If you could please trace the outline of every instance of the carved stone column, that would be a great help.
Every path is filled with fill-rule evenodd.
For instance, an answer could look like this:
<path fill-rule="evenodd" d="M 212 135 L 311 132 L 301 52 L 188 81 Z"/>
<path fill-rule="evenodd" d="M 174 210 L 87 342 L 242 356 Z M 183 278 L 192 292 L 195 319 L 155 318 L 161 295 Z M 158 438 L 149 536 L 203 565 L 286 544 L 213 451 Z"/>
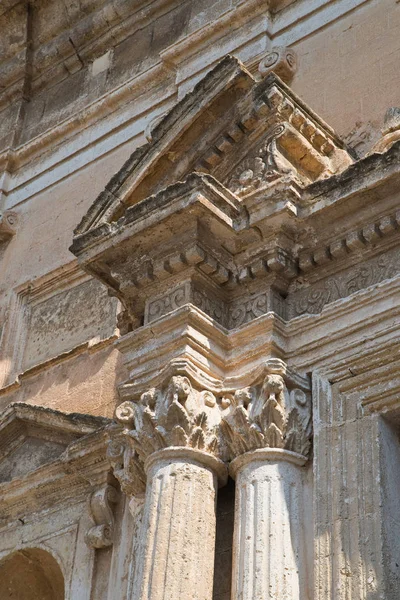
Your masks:
<path fill-rule="evenodd" d="M 309 399 L 302 389 L 295 388 L 289 393 L 285 386 L 285 364 L 278 360 L 270 360 L 267 366 L 267 373 L 263 381 L 253 387 L 236 391 L 231 409 L 225 417 L 222 426 L 231 455 L 235 457 L 230 466 L 230 474 L 236 481 L 232 600 L 303 600 L 307 599 L 306 564 L 303 513 L 303 491 L 304 479 L 303 466 L 306 462 L 310 446 L 310 422 Z"/>
<path fill-rule="evenodd" d="M 153 389 L 143 394 L 137 402 L 126 401 L 117 408 L 116 417 L 124 429 L 115 435 L 115 445 L 110 448 L 110 455 L 114 462 L 114 471 L 127 490 L 133 491 L 127 482 L 126 469 L 130 467 L 137 484 L 142 481 L 139 471 L 142 463 L 147 480 L 142 529 L 142 542 L 132 597 L 135 600 L 211 600 L 212 595 L 215 537 L 215 502 L 218 483 L 226 483 L 227 470 L 224 464 L 216 455 L 218 442 L 215 433 L 220 419 L 215 397 L 209 392 L 201 392 L 194 390 L 188 378 L 183 376 L 173 376 L 167 384 L 160 389 Z M 118 446 L 122 436 L 127 439 L 128 464 L 118 463 Z"/>

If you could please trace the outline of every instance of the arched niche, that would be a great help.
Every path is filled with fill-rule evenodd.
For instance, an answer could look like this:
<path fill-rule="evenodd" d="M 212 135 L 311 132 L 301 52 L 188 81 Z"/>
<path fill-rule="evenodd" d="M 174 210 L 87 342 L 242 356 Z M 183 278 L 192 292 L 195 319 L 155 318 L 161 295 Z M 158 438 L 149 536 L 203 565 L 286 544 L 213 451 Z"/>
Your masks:
<path fill-rule="evenodd" d="M 55 558 L 48 552 L 39 548 L 28 548 L 19 550 L 7 556 L 0 561 L 0 596 L 1 600 L 63 600 L 65 597 L 63 574 Z"/>

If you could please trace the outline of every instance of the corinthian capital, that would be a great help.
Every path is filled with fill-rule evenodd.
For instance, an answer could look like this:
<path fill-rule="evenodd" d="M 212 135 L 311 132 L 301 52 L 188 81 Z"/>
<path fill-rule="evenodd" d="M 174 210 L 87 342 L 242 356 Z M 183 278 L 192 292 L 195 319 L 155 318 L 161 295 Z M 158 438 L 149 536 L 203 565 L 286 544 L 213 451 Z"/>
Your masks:
<path fill-rule="evenodd" d="M 203 451 L 214 455 L 218 455 L 218 443 L 217 434 L 220 421 L 220 413 L 216 398 L 212 392 L 206 390 L 200 391 L 194 389 L 188 377 L 180 375 L 170 377 L 160 388 L 151 388 L 132 401 L 125 401 L 117 407 L 115 414 L 115 424 L 110 430 L 111 443 L 109 449 L 109 457 L 114 469 L 114 473 L 127 493 L 134 494 L 135 489 L 140 491 L 143 487 L 144 477 L 144 463 L 154 453 L 167 447 L 180 447 Z"/>
<path fill-rule="evenodd" d="M 256 382 L 253 386 L 238 390 L 234 393 L 231 405 L 223 417 L 221 424 L 221 429 L 231 459 L 243 453 L 262 448 L 276 448 L 289 450 L 307 457 L 310 451 L 311 423 L 311 408 L 310 399 L 302 389 L 293 387 L 286 374 L 286 365 L 278 359 L 272 359 L 266 363 L 264 374 L 260 381 Z"/>

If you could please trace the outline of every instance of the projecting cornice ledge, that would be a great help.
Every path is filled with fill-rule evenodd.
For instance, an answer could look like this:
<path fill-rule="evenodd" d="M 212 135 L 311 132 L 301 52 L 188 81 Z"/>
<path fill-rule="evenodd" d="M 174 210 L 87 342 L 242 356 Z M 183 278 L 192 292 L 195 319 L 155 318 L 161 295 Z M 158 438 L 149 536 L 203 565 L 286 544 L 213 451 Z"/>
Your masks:
<path fill-rule="evenodd" d="M 392 277 L 397 273 L 400 215 L 395 197 L 400 178 L 400 147 L 392 115 L 383 151 L 357 161 L 330 127 L 308 107 L 273 73 L 257 82 L 240 62 L 228 55 L 153 129 L 151 142 L 136 150 L 94 203 L 77 228 L 71 249 L 84 269 L 102 281 L 124 306 L 119 323 L 121 332 L 125 333 L 151 322 L 186 304 L 194 304 L 227 329 L 233 329 L 271 310 L 286 321 L 306 312 L 319 313 L 325 304 Z M 368 270 L 368 277 L 356 271 L 361 263 Z"/>

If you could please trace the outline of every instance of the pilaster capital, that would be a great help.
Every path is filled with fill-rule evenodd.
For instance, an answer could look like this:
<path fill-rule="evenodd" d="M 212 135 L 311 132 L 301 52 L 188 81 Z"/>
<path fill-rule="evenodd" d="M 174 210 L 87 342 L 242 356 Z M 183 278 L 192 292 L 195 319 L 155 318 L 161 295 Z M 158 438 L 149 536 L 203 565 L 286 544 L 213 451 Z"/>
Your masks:
<path fill-rule="evenodd" d="M 307 458 L 310 452 L 311 446 L 311 398 L 308 390 L 297 387 L 299 381 L 295 381 L 288 375 L 285 363 L 279 359 L 274 358 L 266 362 L 264 372 L 257 382 L 248 387 L 236 390 L 233 395 L 230 407 L 226 410 L 221 422 L 221 431 L 227 447 L 229 456 L 231 460 L 245 453 L 264 448 L 284 449 Z"/>

